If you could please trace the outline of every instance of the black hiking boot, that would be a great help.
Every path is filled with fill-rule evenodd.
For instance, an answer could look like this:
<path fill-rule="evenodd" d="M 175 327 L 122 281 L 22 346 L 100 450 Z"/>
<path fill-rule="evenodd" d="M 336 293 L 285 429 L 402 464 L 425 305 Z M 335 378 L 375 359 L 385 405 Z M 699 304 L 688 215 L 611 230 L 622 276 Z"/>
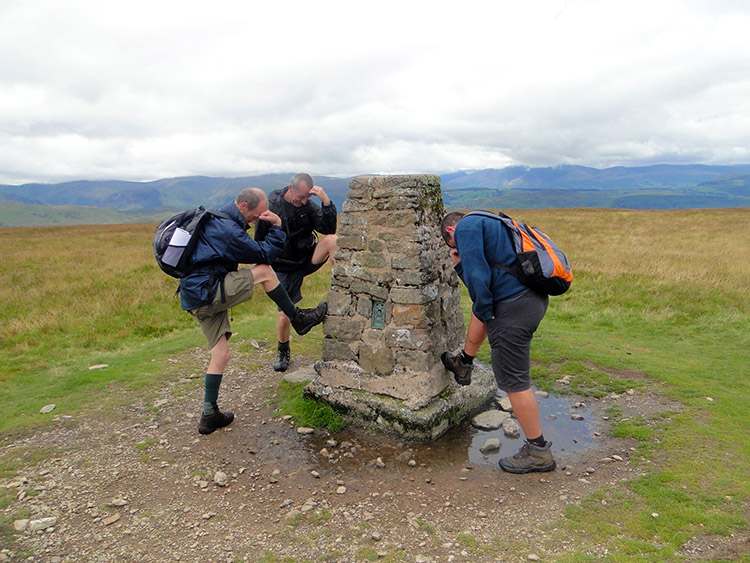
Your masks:
<path fill-rule="evenodd" d="M 304 309 L 298 308 L 294 317 L 291 321 L 292 326 L 298 335 L 303 335 L 310 331 L 315 326 L 322 322 L 327 312 L 327 302 L 320 302 L 316 308 Z"/>
<path fill-rule="evenodd" d="M 278 349 L 277 360 L 273 367 L 274 371 L 283 372 L 287 370 L 290 362 L 290 348 L 284 349 Z"/>
<path fill-rule="evenodd" d="M 461 358 L 461 354 L 452 354 L 449 352 L 444 352 L 441 356 L 442 362 L 447 370 L 453 373 L 455 381 L 460 385 L 465 386 L 471 384 L 471 376 L 473 365 L 464 363 Z"/>
<path fill-rule="evenodd" d="M 545 446 L 540 446 L 527 442 L 522 446 L 518 453 L 510 457 L 506 457 L 499 460 L 500 467 L 505 471 L 517 474 L 535 472 L 547 472 L 552 471 L 556 468 L 556 464 L 551 453 L 550 449 L 552 442 L 547 441 Z"/>
<path fill-rule="evenodd" d="M 198 430 L 200 434 L 206 435 L 211 433 L 218 429 L 229 425 L 234 420 L 234 414 L 231 412 L 227 412 L 223 413 L 217 409 L 212 415 L 202 415 L 200 421 Z"/>

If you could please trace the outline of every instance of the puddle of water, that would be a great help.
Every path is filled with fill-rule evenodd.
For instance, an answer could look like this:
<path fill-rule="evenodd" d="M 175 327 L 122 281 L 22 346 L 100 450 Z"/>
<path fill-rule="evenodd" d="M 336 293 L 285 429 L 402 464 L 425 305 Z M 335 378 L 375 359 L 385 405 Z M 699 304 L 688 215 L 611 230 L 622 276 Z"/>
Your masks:
<path fill-rule="evenodd" d="M 512 455 L 523 445 L 523 438 L 512 439 L 505 436 L 501 429 L 487 431 L 475 429 L 467 419 L 460 425 L 450 429 L 435 442 L 403 442 L 392 436 L 351 428 L 331 436 L 340 442 L 350 440 L 356 445 L 358 452 L 355 458 L 340 459 L 341 465 L 361 464 L 363 459 L 368 460 L 380 457 L 387 461 L 395 459 L 408 450 L 419 463 L 433 464 L 470 462 L 475 465 L 496 465 L 500 458 Z M 598 423 L 594 409 L 584 400 L 585 406 L 574 407 L 582 399 L 550 394 L 549 397 L 537 397 L 544 438 L 553 442 L 553 454 L 558 458 L 581 452 L 597 444 L 599 439 L 594 436 Z M 309 441 L 311 457 L 317 458 L 316 453 L 325 445 L 326 437 L 316 436 Z M 499 438 L 501 446 L 499 450 L 485 454 L 479 450 L 489 438 Z M 583 415 L 584 420 L 571 420 L 571 414 Z"/>
<path fill-rule="evenodd" d="M 584 451 L 597 443 L 598 439 L 594 435 L 597 425 L 593 410 L 585 401 L 585 406 L 573 407 L 581 401 L 564 396 L 550 395 L 549 397 L 537 397 L 542 428 L 545 439 L 553 442 L 552 450 L 554 455 L 567 455 Z M 468 448 L 468 458 L 471 463 L 482 465 L 496 465 L 500 458 L 515 454 L 523 444 L 524 437 L 513 439 L 506 437 L 501 429 L 488 431 L 474 429 L 467 421 L 465 430 L 470 441 Z M 500 450 L 486 454 L 479 450 L 489 438 L 499 438 L 501 446 Z M 583 415 L 583 420 L 571 420 L 571 414 Z"/>

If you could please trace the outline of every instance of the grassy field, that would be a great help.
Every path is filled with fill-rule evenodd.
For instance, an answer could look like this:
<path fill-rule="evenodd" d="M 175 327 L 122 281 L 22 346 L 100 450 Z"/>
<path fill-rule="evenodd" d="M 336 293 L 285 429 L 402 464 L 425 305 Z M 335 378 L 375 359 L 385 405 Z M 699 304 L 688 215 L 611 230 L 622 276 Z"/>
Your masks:
<path fill-rule="evenodd" d="M 615 421 L 617 433 L 642 440 L 633 464 L 648 461 L 648 474 L 615 490 L 602 490 L 579 505 L 570 505 L 567 517 L 548 537 L 560 534 L 579 539 L 580 550 L 566 555 L 564 561 L 592 561 L 591 548 L 608 549 L 611 561 L 670 560 L 688 539 L 697 535 L 727 535 L 748 528 L 750 488 L 750 417 L 747 406 L 750 395 L 750 214 L 747 209 L 655 211 L 568 209 L 511 212 L 517 218 L 546 229 L 572 260 L 575 276 L 572 291 L 553 300 L 533 346 L 534 377 L 541 388 L 568 374 L 574 391 L 594 395 L 621 388 L 622 382 L 610 372 L 646 374 L 637 384 L 657 389 L 683 404 L 682 410 L 645 420 Z M 158 271 L 151 253 L 152 223 L 130 225 L 0 229 L 0 382 L 5 416 L 0 419 L 1 444 L 48 422 L 38 409 L 55 402 L 55 414 L 78 414 L 96 406 L 134 401 L 169 377 L 165 359 L 204 345 L 199 328 L 172 297 L 177 283 Z M 233 328 L 245 337 L 273 341 L 274 306 L 260 291 L 252 303 L 236 309 Z M 313 305 L 328 291 L 330 267 L 306 281 L 306 304 Z M 301 343 L 300 352 L 315 356 L 320 352 L 320 327 Z M 88 370 L 93 364 L 109 364 L 106 370 Z M 7 463 L 0 470 L 13 473 Z M 656 521 L 651 513 L 665 515 Z"/>

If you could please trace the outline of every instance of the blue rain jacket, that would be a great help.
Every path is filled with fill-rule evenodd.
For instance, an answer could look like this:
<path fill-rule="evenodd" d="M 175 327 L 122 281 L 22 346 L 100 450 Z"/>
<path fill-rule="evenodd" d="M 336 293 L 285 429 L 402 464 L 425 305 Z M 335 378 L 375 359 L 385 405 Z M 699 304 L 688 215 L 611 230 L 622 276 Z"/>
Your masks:
<path fill-rule="evenodd" d="M 251 238 L 247 232 L 249 226 L 233 201 L 218 209 L 231 219 L 210 216 L 202 231 L 191 261 L 192 273 L 180 280 L 179 288 L 183 310 L 193 310 L 212 302 L 222 280 L 227 273 L 238 269 L 238 264 L 270 264 L 283 252 L 286 235 L 280 227 L 271 226 L 264 241 L 257 242 Z"/>
<path fill-rule="evenodd" d="M 512 264 L 516 258 L 509 235 L 502 223 L 494 219 L 475 215 L 467 215 L 458 222 L 454 234 L 454 241 L 461 260 L 455 267 L 456 272 L 467 288 L 473 304 L 472 311 L 483 323 L 493 318 L 493 303 L 508 299 L 528 290 L 520 281 L 507 272 L 491 267 L 490 263 Z"/>

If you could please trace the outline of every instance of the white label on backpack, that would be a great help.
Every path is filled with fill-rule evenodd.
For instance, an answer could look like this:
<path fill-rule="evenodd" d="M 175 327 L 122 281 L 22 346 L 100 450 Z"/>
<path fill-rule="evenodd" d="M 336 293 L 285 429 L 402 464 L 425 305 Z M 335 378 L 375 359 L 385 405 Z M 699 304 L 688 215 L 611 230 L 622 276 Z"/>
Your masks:
<path fill-rule="evenodd" d="M 176 228 L 169 242 L 169 246 L 183 247 L 187 245 L 189 241 L 191 236 L 189 232 L 181 228 Z"/>

